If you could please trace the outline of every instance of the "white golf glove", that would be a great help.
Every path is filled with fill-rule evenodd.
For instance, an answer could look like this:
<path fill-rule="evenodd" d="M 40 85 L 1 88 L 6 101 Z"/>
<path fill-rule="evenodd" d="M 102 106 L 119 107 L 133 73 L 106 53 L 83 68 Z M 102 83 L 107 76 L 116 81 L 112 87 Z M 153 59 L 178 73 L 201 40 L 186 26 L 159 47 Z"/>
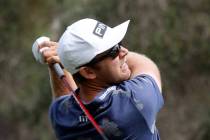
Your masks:
<path fill-rule="evenodd" d="M 41 37 L 40 37 L 37 39 L 36 40 L 33 44 L 32 47 L 32 52 L 36 60 L 37 61 L 41 63 L 41 64 L 45 64 L 44 59 L 42 53 L 44 50 L 49 49 L 48 47 L 39 48 L 40 45 L 45 41 L 50 41 L 50 38 L 43 36 Z"/>

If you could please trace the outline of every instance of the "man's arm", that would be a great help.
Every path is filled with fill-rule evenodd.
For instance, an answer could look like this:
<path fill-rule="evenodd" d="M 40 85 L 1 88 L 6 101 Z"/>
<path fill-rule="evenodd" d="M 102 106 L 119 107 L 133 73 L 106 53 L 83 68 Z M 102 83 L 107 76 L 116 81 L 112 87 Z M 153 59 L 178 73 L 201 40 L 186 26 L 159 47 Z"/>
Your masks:
<path fill-rule="evenodd" d="M 131 71 L 131 78 L 132 78 L 138 75 L 143 74 L 147 74 L 151 76 L 156 82 L 160 90 L 161 91 L 162 91 L 161 84 L 161 78 L 159 70 L 156 64 L 150 59 L 144 55 L 133 52 L 129 52 L 127 55 L 127 62 L 129 67 Z"/>
<path fill-rule="evenodd" d="M 48 65 L 49 73 L 50 77 L 50 81 L 52 92 L 53 99 L 54 99 L 63 95 L 69 94 L 71 91 L 66 87 L 62 81 L 57 75 L 53 67 L 53 64 L 56 63 L 60 63 L 60 60 L 57 54 L 57 50 L 58 44 L 55 42 L 49 41 L 47 42 L 43 42 L 45 43 L 41 44 L 41 48 L 44 47 L 49 47 L 49 49 L 45 50 L 42 54 L 45 61 Z M 72 90 L 76 90 L 77 86 L 72 76 L 67 70 L 63 69 L 64 71 L 65 76 L 69 84 L 72 89 Z"/>
<path fill-rule="evenodd" d="M 69 94 L 71 91 L 65 86 L 63 82 L 57 75 L 55 71 L 52 66 L 49 65 L 48 70 L 49 68 L 50 82 L 52 93 L 53 99 L 55 99 L 61 96 Z M 73 91 L 76 90 L 77 86 L 72 76 L 67 70 L 63 69 L 64 71 L 64 73 L 69 84 Z"/>

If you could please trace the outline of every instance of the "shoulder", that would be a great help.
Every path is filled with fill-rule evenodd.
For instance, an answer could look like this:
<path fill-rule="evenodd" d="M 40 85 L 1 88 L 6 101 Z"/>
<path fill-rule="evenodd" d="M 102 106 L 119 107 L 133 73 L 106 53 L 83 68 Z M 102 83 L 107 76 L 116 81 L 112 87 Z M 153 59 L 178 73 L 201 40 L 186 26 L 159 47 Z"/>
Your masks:
<path fill-rule="evenodd" d="M 118 88 L 119 88 L 131 94 L 131 98 L 134 102 L 138 101 L 144 104 L 145 109 L 148 110 L 156 110 L 155 112 L 159 110 L 163 105 L 164 104 L 164 100 L 162 95 L 157 84 L 154 79 L 151 76 L 144 74 L 140 75 L 139 75 L 130 80 L 126 81 L 122 82 L 124 83 L 119 84 Z"/>
<path fill-rule="evenodd" d="M 53 123 L 53 124 L 57 123 L 55 124 L 66 124 L 64 123 L 68 122 L 68 124 L 72 124 L 69 122 L 72 122 L 71 119 L 73 120 L 72 116 L 72 112 L 77 112 L 76 109 L 77 109 L 75 105 L 75 101 L 73 99 L 72 95 L 66 95 L 62 96 L 54 100 L 51 104 L 51 105 L 49 109 L 49 116 L 51 120 Z"/>
<path fill-rule="evenodd" d="M 52 101 L 50 108 L 51 109 L 56 108 L 60 106 L 62 106 L 70 102 L 70 100 L 72 96 L 70 95 L 63 95 L 65 96 L 61 96 Z"/>
<path fill-rule="evenodd" d="M 123 82 L 119 84 L 119 87 L 125 90 L 132 91 L 136 90 L 140 91 L 148 89 L 146 90 L 155 90 L 155 92 L 160 93 L 162 92 L 160 91 L 158 86 L 155 80 L 152 76 L 146 74 L 142 74 L 140 75 L 139 75 L 129 80 Z"/>
<path fill-rule="evenodd" d="M 119 85 L 119 89 L 120 88 L 130 93 L 131 95 L 131 100 L 144 117 L 147 123 L 151 130 L 155 130 L 153 128 L 156 118 L 156 116 L 159 111 L 162 107 L 164 103 L 164 100 L 162 95 L 157 84 L 153 78 L 149 75 L 145 74 L 140 74 L 142 75 L 139 75 L 130 80 L 126 81 L 125 81 Z"/>

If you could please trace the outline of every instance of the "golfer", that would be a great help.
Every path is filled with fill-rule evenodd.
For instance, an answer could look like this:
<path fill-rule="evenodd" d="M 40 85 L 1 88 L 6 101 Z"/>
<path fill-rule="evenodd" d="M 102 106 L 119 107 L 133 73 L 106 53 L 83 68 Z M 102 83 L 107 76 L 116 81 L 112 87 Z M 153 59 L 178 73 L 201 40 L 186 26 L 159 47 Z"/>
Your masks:
<path fill-rule="evenodd" d="M 100 140 L 102 139 L 87 117 L 80 108 L 69 91 L 56 76 L 52 66 L 53 63 L 58 62 L 63 65 L 65 73 L 78 98 L 79 98 L 102 129 L 107 138 L 111 140 L 159 140 L 159 134 L 156 125 L 156 117 L 164 102 L 161 91 L 161 79 L 159 70 L 155 63 L 150 59 L 144 55 L 128 51 L 129 46 L 125 46 L 121 43 L 127 31 L 129 20 L 113 28 L 93 19 L 86 18 L 78 21 L 68 27 L 59 40 L 58 44 L 54 42 L 46 42 L 42 44 L 42 48 L 46 46 L 51 48 L 43 52 L 44 59 L 49 64 L 49 68 L 54 99 L 50 108 L 49 113 L 50 118 L 58 140 Z"/>

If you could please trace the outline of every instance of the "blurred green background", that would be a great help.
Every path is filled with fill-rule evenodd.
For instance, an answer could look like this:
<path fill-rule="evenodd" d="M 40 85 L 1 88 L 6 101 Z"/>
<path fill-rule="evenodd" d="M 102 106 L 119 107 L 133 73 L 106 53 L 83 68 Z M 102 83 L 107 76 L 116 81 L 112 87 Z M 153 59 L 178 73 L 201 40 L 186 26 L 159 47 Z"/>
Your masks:
<path fill-rule="evenodd" d="M 55 136 L 51 127 L 48 117 L 48 108 L 51 102 L 51 92 L 47 67 L 36 63 L 32 55 L 31 48 L 32 44 L 36 38 L 43 35 L 48 36 L 56 42 L 67 26 L 79 19 L 89 17 L 97 19 L 113 27 L 128 19 L 132 19 L 124 41 L 127 47 L 131 50 L 145 54 L 154 60 L 159 67 L 162 75 L 163 87 L 163 92 L 165 100 L 165 105 L 159 114 L 157 123 L 162 140 L 210 140 L 210 45 L 210 0 L 204 0 L 119 0 L 20 0 L 0 0 L 0 93 L 0 140 L 55 140 Z"/>

